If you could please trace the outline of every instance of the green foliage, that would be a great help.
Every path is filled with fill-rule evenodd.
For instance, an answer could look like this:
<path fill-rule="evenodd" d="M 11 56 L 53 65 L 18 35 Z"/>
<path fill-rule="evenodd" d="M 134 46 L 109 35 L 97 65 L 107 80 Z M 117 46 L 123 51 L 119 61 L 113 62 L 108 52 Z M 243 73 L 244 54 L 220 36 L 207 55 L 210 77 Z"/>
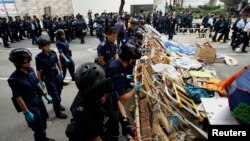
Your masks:
<path fill-rule="evenodd" d="M 240 120 L 241 121 L 245 123 L 250 124 L 250 106 L 245 103 L 240 103 L 232 112 L 233 116 Z"/>
<path fill-rule="evenodd" d="M 201 5 L 199 6 L 197 7 L 199 8 L 192 8 L 191 6 L 187 8 L 178 8 L 177 13 L 186 12 L 192 12 L 193 14 L 194 19 L 197 19 L 206 15 L 209 13 L 216 15 L 225 15 L 225 14 L 226 9 L 225 11 L 224 7 L 219 6 L 221 5 L 217 6 Z"/>

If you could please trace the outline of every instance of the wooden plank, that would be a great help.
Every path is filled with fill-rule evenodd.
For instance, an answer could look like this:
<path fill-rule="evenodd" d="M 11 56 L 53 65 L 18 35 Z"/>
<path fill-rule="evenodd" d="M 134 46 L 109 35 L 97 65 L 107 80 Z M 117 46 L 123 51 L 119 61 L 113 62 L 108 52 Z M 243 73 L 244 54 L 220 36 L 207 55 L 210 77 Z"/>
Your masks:
<path fill-rule="evenodd" d="M 144 139 L 142 138 L 149 139 L 151 139 L 148 141 L 151 141 L 152 135 L 150 123 L 148 119 L 149 119 L 149 111 L 147 101 L 147 99 L 145 98 L 141 99 L 140 98 L 139 105 L 139 112 L 140 118 L 141 134 L 142 140 Z"/>
<path fill-rule="evenodd" d="M 164 131 L 159 124 L 157 129 L 158 133 L 159 139 L 161 141 L 169 141 L 169 139 Z"/>

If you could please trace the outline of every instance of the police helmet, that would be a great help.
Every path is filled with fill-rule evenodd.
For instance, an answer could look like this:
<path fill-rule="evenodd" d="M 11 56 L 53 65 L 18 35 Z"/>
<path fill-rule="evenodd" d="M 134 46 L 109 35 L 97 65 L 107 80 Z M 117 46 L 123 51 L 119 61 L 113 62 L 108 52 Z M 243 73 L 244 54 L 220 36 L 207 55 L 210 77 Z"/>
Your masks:
<path fill-rule="evenodd" d="M 98 100 L 106 93 L 110 93 L 111 91 L 112 84 L 110 78 L 106 78 L 105 72 L 102 67 L 95 63 L 88 62 L 90 63 L 85 63 L 78 67 L 78 68 L 75 73 L 75 81 L 76 85 L 83 96 L 84 97 L 90 100 Z"/>
<path fill-rule="evenodd" d="M 56 32 L 56 37 L 57 39 L 61 39 L 62 35 L 64 34 L 64 30 L 62 29 L 58 29 Z"/>
<path fill-rule="evenodd" d="M 32 56 L 31 52 L 27 49 L 23 48 L 16 48 L 18 49 L 14 49 L 10 52 L 9 56 L 9 60 L 18 68 L 22 67 L 22 65 L 25 59 L 26 60 L 32 60 Z"/>
<path fill-rule="evenodd" d="M 37 39 L 37 43 L 39 48 L 40 49 L 46 45 L 51 43 L 51 42 L 48 36 L 47 35 L 43 35 L 41 36 Z"/>
<path fill-rule="evenodd" d="M 139 31 L 137 31 L 134 36 L 135 37 L 136 37 L 141 40 L 143 39 L 143 34 Z"/>
<path fill-rule="evenodd" d="M 130 22 L 130 24 L 137 25 L 138 24 L 138 20 L 135 18 L 133 18 Z"/>
<path fill-rule="evenodd" d="M 119 57 L 123 60 L 126 61 L 130 59 L 139 59 L 141 57 L 141 53 L 139 49 L 134 46 L 136 45 L 131 44 L 128 42 L 124 44 L 121 46 L 121 49 L 119 53 Z"/>

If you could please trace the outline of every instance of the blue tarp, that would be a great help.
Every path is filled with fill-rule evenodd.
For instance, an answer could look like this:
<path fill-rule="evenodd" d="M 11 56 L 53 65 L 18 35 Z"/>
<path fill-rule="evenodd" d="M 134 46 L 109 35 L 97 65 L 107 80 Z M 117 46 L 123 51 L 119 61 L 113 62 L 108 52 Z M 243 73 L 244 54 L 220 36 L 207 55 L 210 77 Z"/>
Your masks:
<path fill-rule="evenodd" d="M 173 41 L 165 41 L 164 44 L 165 46 L 168 50 L 176 52 L 176 51 L 181 53 L 183 54 L 190 55 L 194 55 L 195 51 L 195 47 L 193 47 L 193 46 L 180 43 L 177 43 Z"/>
<path fill-rule="evenodd" d="M 241 74 L 240 75 L 239 77 L 235 79 L 232 83 L 227 89 L 229 96 L 229 103 L 231 110 L 232 110 L 239 105 L 238 104 L 242 102 L 247 104 L 250 105 L 250 69 L 249 67 L 246 71 Z"/>

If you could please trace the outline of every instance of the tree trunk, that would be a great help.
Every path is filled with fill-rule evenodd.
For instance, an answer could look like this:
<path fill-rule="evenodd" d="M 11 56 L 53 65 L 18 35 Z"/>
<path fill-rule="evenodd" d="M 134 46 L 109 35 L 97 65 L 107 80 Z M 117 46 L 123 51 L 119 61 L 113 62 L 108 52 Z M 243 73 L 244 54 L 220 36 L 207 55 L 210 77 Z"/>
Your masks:
<path fill-rule="evenodd" d="M 121 14 L 123 10 L 123 8 L 125 4 L 125 0 L 121 0 L 121 3 L 119 9 L 119 14 Z"/>

